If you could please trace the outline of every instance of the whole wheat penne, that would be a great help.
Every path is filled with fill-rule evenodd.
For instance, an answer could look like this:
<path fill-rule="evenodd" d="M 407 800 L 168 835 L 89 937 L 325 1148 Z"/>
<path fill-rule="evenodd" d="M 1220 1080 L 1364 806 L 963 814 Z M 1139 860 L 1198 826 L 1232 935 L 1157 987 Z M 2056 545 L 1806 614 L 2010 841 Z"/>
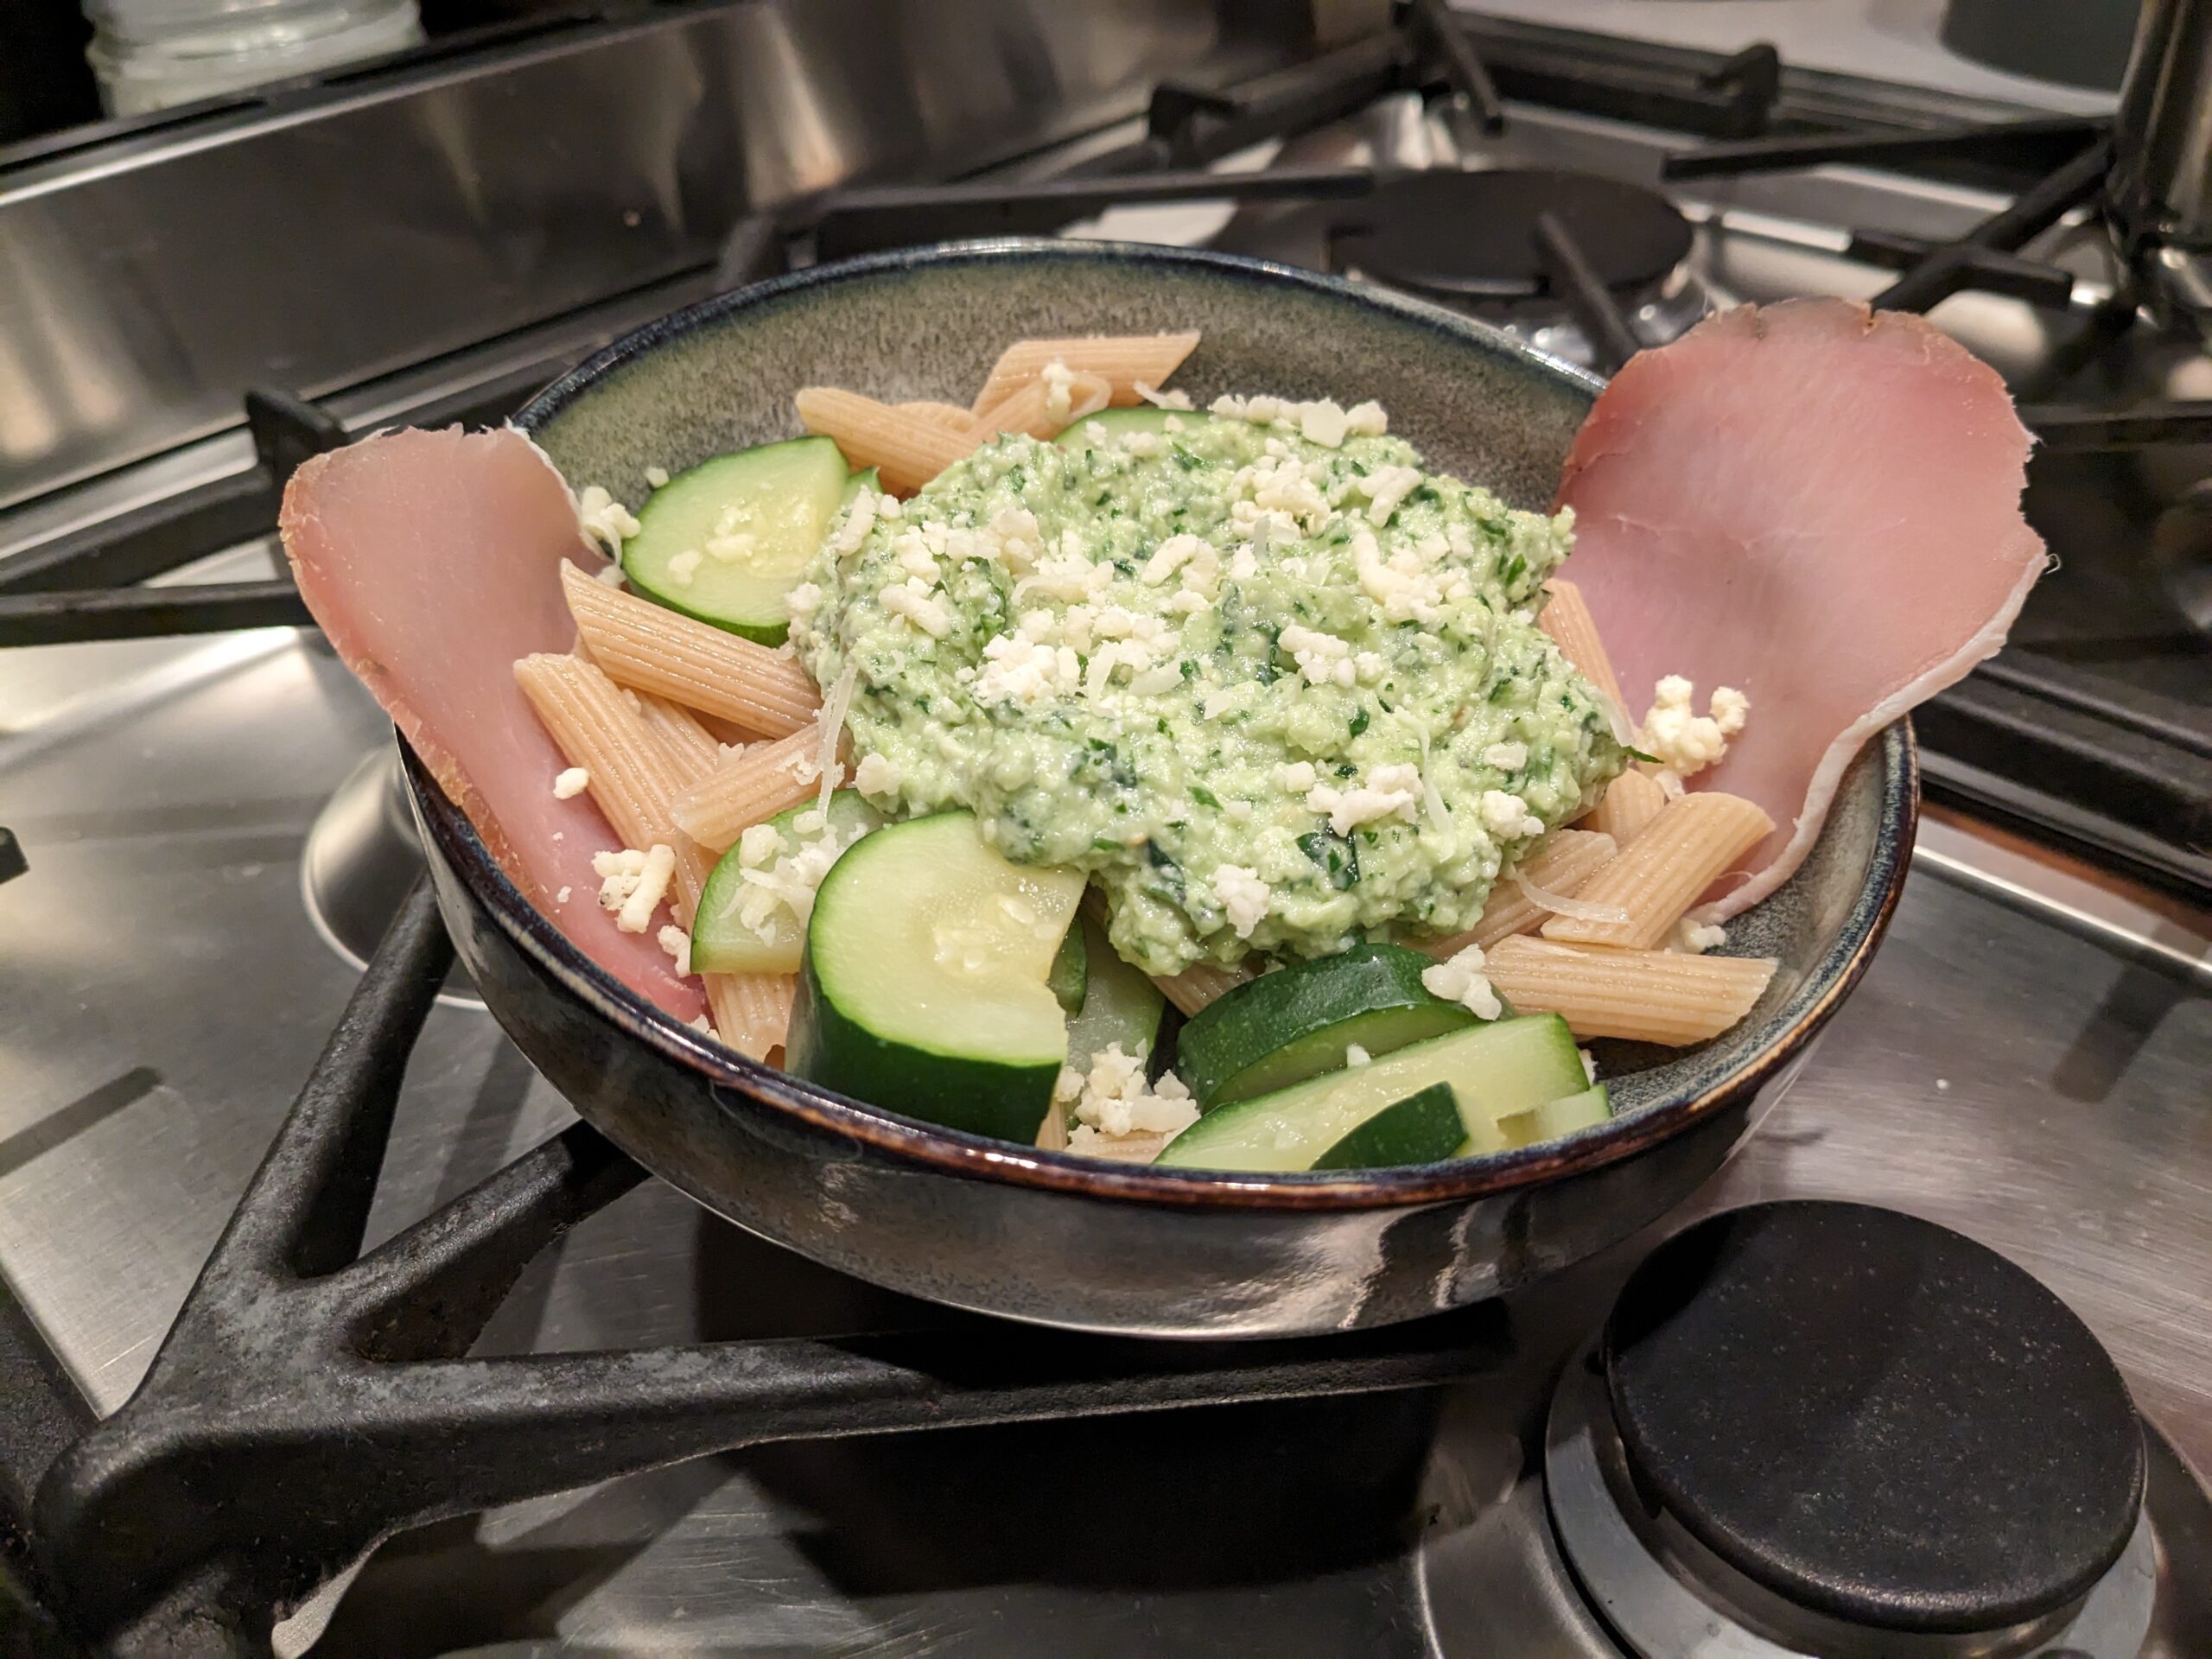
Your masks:
<path fill-rule="evenodd" d="M 1548 599 L 1539 618 L 1539 625 L 1554 640 L 1571 664 L 1609 697 L 1624 721 L 1633 724 L 1637 716 L 1626 705 L 1599 631 L 1578 587 L 1572 582 L 1555 577 L 1545 583 Z"/>
<path fill-rule="evenodd" d="M 897 412 L 934 422 L 956 434 L 967 435 L 976 430 L 976 418 L 970 410 L 949 404 L 927 401 L 912 401 L 892 405 Z"/>
<path fill-rule="evenodd" d="M 1611 837 L 1580 829 L 1555 831 L 1537 852 L 1522 861 L 1515 872 L 1545 892 L 1573 896 L 1617 851 Z M 1553 913 L 1526 894 L 1512 874 L 1500 878 L 1474 927 L 1446 938 L 1410 941 L 1417 949 L 1443 961 L 1472 944 L 1489 950 L 1497 941 L 1534 927 Z"/>
<path fill-rule="evenodd" d="M 781 736 L 811 723 L 820 705 L 820 696 L 806 671 L 795 658 L 598 582 L 569 565 L 563 566 L 563 582 L 569 606 L 591 656 L 611 677 L 622 683 L 769 736 Z"/>
<path fill-rule="evenodd" d="M 663 745 L 677 765 L 683 783 L 695 782 L 724 760 L 721 744 L 690 711 L 665 699 L 636 691 L 640 715 L 646 729 Z"/>
<path fill-rule="evenodd" d="M 1040 377 L 1046 365 L 1056 359 L 1074 372 L 1096 374 L 1109 383 L 1111 402 L 1116 404 L 1133 404 L 1140 401 L 1137 385 L 1156 387 L 1165 383 L 1198 344 L 1201 335 L 1193 332 L 1167 334 L 1027 340 L 1015 342 L 1003 351 L 970 408 L 979 414 L 1003 400 L 1018 385 Z"/>
<path fill-rule="evenodd" d="M 906 412 L 862 395 L 836 388 L 810 387 L 798 392 L 794 404 L 807 431 L 832 437 L 854 468 L 876 467 L 882 487 L 897 494 L 910 494 L 977 447 L 976 433 L 953 431 L 938 419 Z"/>
<path fill-rule="evenodd" d="M 1046 377 L 1019 384 L 1008 395 L 975 417 L 978 429 L 987 436 L 1017 431 L 1041 440 L 1049 440 L 1072 424 L 1108 407 L 1111 394 L 1110 383 L 1096 374 L 1077 373 L 1061 388 L 1056 388 Z"/>
<path fill-rule="evenodd" d="M 1154 976 L 1154 983 L 1177 1008 L 1185 1015 L 1194 1014 L 1225 994 L 1255 976 L 1255 971 L 1243 966 L 1225 969 L 1205 963 L 1197 963 L 1172 976 Z"/>
<path fill-rule="evenodd" d="M 1157 1131 L 1135 1131 L 1125 1135 L 1113 1136 L 1101 1135 L 1085 1135 L 1079 1145 L 1071 1141 L 1066 1148 L 1085 1156 L 1126 1163 L 1148 1164 L 1156 1160 L 1170 1137 Z"/>
<path fill-rule="evenodd" d="M 1502 940 L 1487 953 L 1484 973 L 1518 1013 L 1557 1012 L 1578 1039 L 1609 1037 L 1681 1046 L 1709 1039 L 1737 1024 L 1758 1001 L 1776 971 L 1776 961 L 1574 945 L 1516 935 Z"/>
<path fill-rule="evenodd" d="M 515 678 L 563 757 L 588 773 L 588 791 L 625 846 L 643 850 L 664 842 L 675 854 L 678 901 L 671 906 L 680 924 L 688 927 L 711 861 L 694 840 L 681 831 L 671 812 L 672 800 L 689 781 L 671 753 L 652 731 L 627 694 L 596 667 L 570 656 L 542 654 L 522 658 L 514 664 Z"/>
<path fill-rule="evenodd" d="M 1033 1144 L 1040 1150 L 1064 1151 L 1067 1147 L 1068 1131 L 1065 1109 L 1058 1099 L 1050 1103 L 1040 1122 Z"/>
<path fill-rule="evenodd" d="M 1610 836 L 1619 846 L 1624 847 L 1656 817 L 1667 802 L 1666 793 L 1658 783 L 1644 772 L 1632 767 L 1611 781 L 1598 805 L 1579 821 L 1579 828 Z"/>
<path fill-rule="evenodd" d="M 1618 907 L 1628 914 L 1625 921 L 1597 920 L 1565 915 L 1553 916 L 1541 929 L 1548 939 L 1641 949 L 1656 947 L 1702 892 L 1775 828 L 1766 811 L 1748 799 L 1715 791 L 1700 791 L 1667 803 L 1628 846 L 1589 879 L 1575 897 L 1580 900 Z"/>
<path fill-rule="evenodd" d="M 719 855 L 734 843 L 745 830 L 816 794 L 819 789 L 822 738 L 818 727 L 810 726 L 775 741 L 752 746 L 742 754 L 727 760 L 677 797 L 672 810 L 677 824 L 699 843 Z M 840 756 L 848 752 L 841 741 Z"/>
<path fill-rule="evenodd" d="M 717 1036 L 725 1045 L 754 1058 L 766 1059 L 785 1039 L 797 988 L 795 975 L 748 974 L 705 975 L 708 997 Z"/>

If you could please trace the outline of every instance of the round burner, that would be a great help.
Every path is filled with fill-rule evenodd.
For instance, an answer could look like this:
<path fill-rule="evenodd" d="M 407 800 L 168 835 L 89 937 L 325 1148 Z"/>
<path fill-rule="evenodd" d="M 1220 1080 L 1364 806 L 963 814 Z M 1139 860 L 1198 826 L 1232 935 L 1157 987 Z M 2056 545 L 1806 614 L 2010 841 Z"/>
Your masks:
<path fill-rule="evenodd" d="M 334 794 L 310 826 L 302 859 L 302 890 L 310 921 L 335 953 L 358 969 L 363 969 L 425 864 L 402 783 L 397 747 L 389 744 L 362 760 Z M 448 973 L 439 1001 L 454 1005 L 482 1008 L 467 971 L 456 960 Z"/>
<path fill-rule="evenodd" d="M 1667 1519 L 1760 1593 L 1861 1630 L 1948 1634 L 2005 1630 L 2056 1617 L 2105 1577 L 2136 1532 L 2146 1474 L 2142 1433 L 2120 1374 L 2080 1319 L 2030 1275 L 1981 1245 L 1929 1223 L 1859 1205 L 1803 1202 L 1759 1205 L 1713 1217 L 1678 1235 L 1642 1263 L 1623 1290 L 1599 1341 L 1603 1375 L 1629 1480 Z"/>
<path fill-rule="evenodd" d="M 1685 260 L 1692 245 L 1692 227 L 1678 209 L 1657 191 L 1623 181 L 1566 169 L 1498 169 L 1419 173 L 1385 183 L 1338 214 L 1333 233 L 1338 262 L 1355 265 L 1369 277 L 1446 301 L 1496 301 L 1549 297 L 1549 283 L 1534 240 L 1537 216 L 1547 210 L 1560 217 L 1602 281 L 1617 291 L 1633 292 L 1661 281 Z"/>

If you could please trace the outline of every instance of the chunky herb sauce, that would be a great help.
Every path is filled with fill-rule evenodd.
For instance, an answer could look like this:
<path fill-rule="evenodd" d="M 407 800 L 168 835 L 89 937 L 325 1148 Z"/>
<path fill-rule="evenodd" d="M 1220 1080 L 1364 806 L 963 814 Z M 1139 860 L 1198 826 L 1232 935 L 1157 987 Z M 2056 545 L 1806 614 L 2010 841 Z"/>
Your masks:
<path fill-rule="evenodd" d="M 1625 762 L 1600 697 L 1534 623 L 1544 578 L 1569 551 L 1572 520 L 1509 509 L 1488 492 L 1427 471 L 1411 445 L 1381 434 L 1379 411 L 1250 400 L 1076 448 L 1008 436 L 950 467 L 907 503 L 863 494 L 834 528 L 792 600 L 794 644 L 825 688 L 854 673 L 849 721 L 863 791 L 914 813 L 965 805 L 1012 859 L 1082 867 L 1106 893 L 1116 950 L 1154 974 L 1262 951 L 1315 957 L 1362 938 L 1446 932 L 1471 925 L 1497 877 L 1587 804 Z"/>

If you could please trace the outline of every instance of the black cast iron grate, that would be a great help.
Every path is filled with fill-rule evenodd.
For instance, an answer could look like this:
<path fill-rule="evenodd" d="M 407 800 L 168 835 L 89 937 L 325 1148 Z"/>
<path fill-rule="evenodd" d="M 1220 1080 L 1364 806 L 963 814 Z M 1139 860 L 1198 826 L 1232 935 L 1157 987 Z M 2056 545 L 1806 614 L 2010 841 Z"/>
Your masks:
<path fill-rule="evenodd" d="M 645 1179 L 642 1170 L 585 1124 L 572 1126 L 364 1256 L 359 1254 L 410 1052 L 440 987 L 452 952 L 426 880 L 408 898 L 142 1383 L 129 1402 L 60 1452 L 36 1489 L 34 1569 L 54 1614 L 73 1637 L 128 1651 L 190 1655 L 266 1650 L 270 1626 L 289 1609 L 391 1532 L 722 1450 L 780 1440 L 1420 1388 L 1486 1368 L 1507 1356 L 1504 1314 L 1482 1306 L 1382 1332 L 1294 1341 L 1176 1344 L 1074 1336 L 961 1317 L 929 1330 L 842 1340 L 758 1340 L 621 1351 L 470 1359 L 467 1351 L 528 1262 L 552 1240 Z"/>

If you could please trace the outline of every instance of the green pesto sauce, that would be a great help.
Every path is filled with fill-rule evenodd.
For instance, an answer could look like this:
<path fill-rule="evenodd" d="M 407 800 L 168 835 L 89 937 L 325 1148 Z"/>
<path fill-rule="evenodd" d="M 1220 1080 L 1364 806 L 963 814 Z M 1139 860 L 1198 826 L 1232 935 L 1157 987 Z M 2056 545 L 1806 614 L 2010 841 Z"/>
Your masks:
<path fill-rule="evenodd" d="M 1411 445 L 1389 435 L 1309 442 L 1288 423 L 1184 416 L 1167 433 L 1116 437 L 1084 450 L 1002 438 L 950 469 L 904 505 L 899 518 L 878 516 L 855 545 L 842 518 L 807 573 L 791 639 L 826 688 L 857 666 L 848 727 L 859 754 L 895 766 L 897 804 L 911 814 L 962 806 L 1011 859 L 1084 868 L 1104 892 L 1118 952 L 1147 971 L 1167 975 L 1196 962 L 1335 952 L 1360 939 L 1446 933 L 1470 925 L 1496 880 L 1580 811 L 1626 763 L 1599 696 L 1534 623 L 1543 582 L 1571 547 L 1572 521 L 1509 508 L 1485 490 L 1427 471 Z M 1411 799 L 1338 832 L 1297 764 L 1311 765 L 1314 787 Z M 1224 865 L 1264 883 L 1264 915 L 1245 880 L 1242 937 L 1216 880 Z M 1542 833 L 1503 834 L 1497 791 L 1541 822 Z M 941 639 L 905 613 L 918 600 Z"/>

